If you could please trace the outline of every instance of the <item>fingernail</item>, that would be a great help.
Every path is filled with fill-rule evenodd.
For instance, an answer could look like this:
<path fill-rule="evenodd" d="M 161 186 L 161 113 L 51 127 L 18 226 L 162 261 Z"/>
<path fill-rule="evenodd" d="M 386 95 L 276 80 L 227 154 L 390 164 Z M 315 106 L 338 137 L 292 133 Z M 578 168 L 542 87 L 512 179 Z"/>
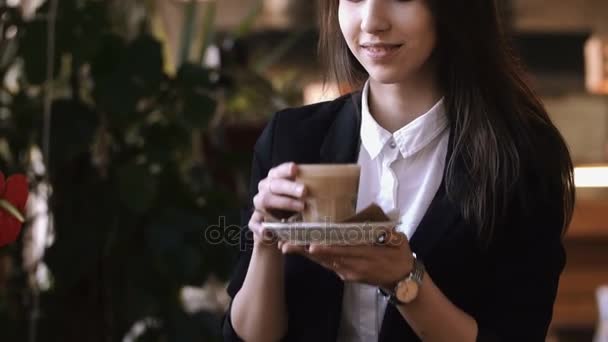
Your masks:
<path fill-rule="evenodd" d="M 297 185 L 296 188 L 296 193 L 301 196 L 302 194 L 303 196 L 304 190 L 304 186 L 302 185 Z"/>
<path fill-rule="evenodd" d="M 315 253 L 316 251 L 316 247 L 315 249 L 312 245 L 308 245 L 307 248 L 307 252 L 313 254 L 311 253 Z"/>

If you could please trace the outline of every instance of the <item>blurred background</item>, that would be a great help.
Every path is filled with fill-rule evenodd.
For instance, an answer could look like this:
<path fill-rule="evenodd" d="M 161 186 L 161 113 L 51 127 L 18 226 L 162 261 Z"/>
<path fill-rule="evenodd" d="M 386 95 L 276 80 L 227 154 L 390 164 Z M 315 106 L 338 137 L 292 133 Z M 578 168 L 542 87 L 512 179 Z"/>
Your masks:
<path fill-rule="evenodd" d="M 26 222 L 18 243 L 0 250 L 0 341 L 220 341 L 219 322 L 228 301 L 224 288 L 235 260 L 240 207 L 244 201 L 253 144 L 271 114 L 279 109 L 337 97 L 336 85 L 324 86 L 316 52 L 317 28 L 313 0 L 0 0 L 0 170 L 8 175 L 18 172 L 27 174 L 32 184 Z M 577 169 L 578 200 L 574 220 L 565 239 L 569 260 L 561 282 L 549 341 L 608 341 L 607 309 L 600 310 L 601 285 L 608 283 L 608 0 L 500 0 L 501 10 L 514 45 L 552 117 L 569 144 Z"/>

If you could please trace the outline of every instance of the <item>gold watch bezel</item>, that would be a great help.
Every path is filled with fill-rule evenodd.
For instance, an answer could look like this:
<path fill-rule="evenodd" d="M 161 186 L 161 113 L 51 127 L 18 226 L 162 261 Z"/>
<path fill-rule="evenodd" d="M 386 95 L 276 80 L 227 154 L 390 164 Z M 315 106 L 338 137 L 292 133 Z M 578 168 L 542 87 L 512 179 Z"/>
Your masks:
<path fill-rule="evenodd" d="M 425 269 L 424 265 L 421 261 L 417 259 L 415 252 L 413 255 L 414 259 L 414 264 L 413 269 L 406 279 L 404 279 L 397 284 L 393 292 L 396 299 L 399 302 L 406 304 L 411 302 L 418 297 L 419 292 L 423 279 L 425 273 Z"/>
<path fill-rule="evenodd" d="M 419 284 L 414 280 L 410 277 L 401 281 L 397 286 L 395 290 L 395 295 L 397 299 L 401 302 L 405 303 L 409 303 L 413 301 L 418 295 L 419 289 Z"/>

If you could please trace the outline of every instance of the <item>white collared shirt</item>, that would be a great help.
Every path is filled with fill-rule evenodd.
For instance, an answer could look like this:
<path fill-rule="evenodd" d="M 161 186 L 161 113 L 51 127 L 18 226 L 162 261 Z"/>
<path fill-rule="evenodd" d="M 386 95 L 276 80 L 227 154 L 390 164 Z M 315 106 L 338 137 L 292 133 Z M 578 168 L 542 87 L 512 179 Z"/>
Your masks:
<path fill-rule="evenodd" d="M 357 207 L 359 211 L 375 201 L 391 218 L 402 222 L 396 229 L 411 238 L 440 186 L 444 170 L 449 136 L 448 122 L 442 98 L 428 112 L 417 118 L 392 134 L 378 124 L 371 114 L 368 106 L 369 80 L 364 87 L 362 95 L 361 147 L 358 159 L 361 170 Z M 358 283 L 345 283 L 343 297 L 342 314 L 338 338 L 339 342 L 376 342 L 378 337 L 387 303 L 386 299 L 379 294 L 376 287 Z"/>

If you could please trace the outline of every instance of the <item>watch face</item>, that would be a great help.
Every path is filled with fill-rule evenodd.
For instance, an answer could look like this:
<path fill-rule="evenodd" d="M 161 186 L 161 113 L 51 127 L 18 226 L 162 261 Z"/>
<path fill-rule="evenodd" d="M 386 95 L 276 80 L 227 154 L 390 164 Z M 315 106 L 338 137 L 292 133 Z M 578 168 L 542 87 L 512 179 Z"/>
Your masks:
<path fill-rule="evenodd" d="M 418 284 L 414 281 L 410 279 L 406 279 L 406 280 L 400 283 L 395 293 L 398 300 L 405 303 L 409 303 L 417 297 L 418 291 Z"/>

